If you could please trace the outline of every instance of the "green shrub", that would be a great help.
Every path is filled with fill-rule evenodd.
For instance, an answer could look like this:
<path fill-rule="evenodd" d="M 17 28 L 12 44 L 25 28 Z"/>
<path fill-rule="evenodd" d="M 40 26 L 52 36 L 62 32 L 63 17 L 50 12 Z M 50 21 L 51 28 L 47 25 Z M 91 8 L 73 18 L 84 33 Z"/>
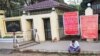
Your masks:
<path fill-rule="evenodd" d="M 13 38 L 13 36 L 5 36 L 2 38 Z"/>

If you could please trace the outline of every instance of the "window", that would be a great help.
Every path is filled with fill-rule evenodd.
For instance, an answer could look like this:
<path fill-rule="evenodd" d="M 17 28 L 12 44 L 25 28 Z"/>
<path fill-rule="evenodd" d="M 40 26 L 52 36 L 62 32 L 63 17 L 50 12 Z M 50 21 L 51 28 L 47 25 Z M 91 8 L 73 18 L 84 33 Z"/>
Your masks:
<path fill-rule="evenodd" d="M 58 22 L 59 20 L 59 27 L 62 28 L 63 26 L 63 16 L 61 15 L 57 16 L 59 17 Z"/>
<path fill-rule="evenodd" d="M 12 32 L 21 31 L 20 22 L 21 21 L 6 21 L 6 26 L 7 32 Z"/>

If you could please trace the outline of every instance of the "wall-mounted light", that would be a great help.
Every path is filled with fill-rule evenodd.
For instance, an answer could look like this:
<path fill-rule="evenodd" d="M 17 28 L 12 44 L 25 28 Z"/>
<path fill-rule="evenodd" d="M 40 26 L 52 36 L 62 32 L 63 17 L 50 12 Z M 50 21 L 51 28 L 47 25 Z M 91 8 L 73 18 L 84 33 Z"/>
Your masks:
<path fill-rule="evenodd" d="M 26 14 L 26 11 L 23 11 L 23 14 Z"/>
<path fill-rule="evenodd" d="M 88 3 L 87 6 L 90 7 L 91 7 L 91 3 Z"/>
<path fill-rule="evenodd" d="M 53 6 L 52 11 L 55 11 L 55 8 Z"/>

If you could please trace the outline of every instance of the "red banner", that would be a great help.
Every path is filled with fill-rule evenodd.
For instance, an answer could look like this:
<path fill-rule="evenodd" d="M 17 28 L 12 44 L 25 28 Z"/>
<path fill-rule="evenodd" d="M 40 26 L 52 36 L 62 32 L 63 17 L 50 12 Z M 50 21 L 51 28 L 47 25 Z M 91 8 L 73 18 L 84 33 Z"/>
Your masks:
<path fill-rule="evenodd" d="M 64 28 L 64 34 L 69 35 L 78 35 L 79 33 L 79 28 L 78 30 L 79 25 L 78 16 L 78 12 L 76 11 L 74 12 L 65 12 L 63 16 Z"/>
<path fill-rule="evenodd" d="M 89 16 L 81 16 L 80 25 L 81 23 L 81 35 L 83 39 L 92 38 L 92 39 L 97 38 L 98 38 L 98 15 L 91 15 Z"/>

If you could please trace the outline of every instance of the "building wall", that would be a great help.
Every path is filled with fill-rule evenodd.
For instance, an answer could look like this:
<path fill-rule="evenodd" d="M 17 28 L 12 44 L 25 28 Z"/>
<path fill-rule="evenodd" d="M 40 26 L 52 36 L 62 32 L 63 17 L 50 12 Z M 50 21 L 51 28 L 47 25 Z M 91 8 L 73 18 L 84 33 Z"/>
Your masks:
<path fill-rule="evenodd" d="M 27 16 L 25 15 L 24 14 L 21 18 L 21 23 L 22 35 L 24 39 L 24 41 L 28 41 L 32 39 L 32 35 L 31 26 L 28 20 L 27 21 Z"/>
<path fill-rule="evenodd" d="M 13 36 L 13 32 L 7 32 L 6 26 L 6 22 L 9 21 L 20 21 L 21 24 L 21 16 L 17 16 L 19 17 L 10 17 L 4 18 L 5 20 L 5 27 L 6 33 L 5 31 L 6 36 Z M 22 31 L 17 31 L 16 34 L 16 36 L 22 36 Z M 20 26 L 21 28 L 21 25 Z"/>
<path fill-rule="evenodd" d="M 37 41 L 46 41 L 45 38 L 44 25 L 43 18 L 50 18 L 50 24 L 51 22 L 50 26 L 51 24 L 51 30 L 52 40 L 54 40 L 56 38 L 58 41 L 60 39 L 59 35 L 59 31 L 58 18 L 58 13 L 57 15 L 56 11 L 52 11 L 51 13 L 45 14 L 31 15 L 30 16 L 24 15 L 21 17 L 22 31 L 27 31 L 31 29 L 26 27 L 30 26 L 29 25 L 27 21 L 28 19 L 32 19 L 33 21 L 33 29 L 37 29 L 37 34 L 38 36 L 34 39 Z M 24 36 L 28 34 L 27 33 L 23 33 L 24 39 L 27 41 L 31 39 L 31 37 L 28 37 Z"/>
<path fill-rule="evenodd" d="M 5 19 L 4 21 L 5 17 L 4 12 L 3 10 L 0 10 L 0 33 L 1 37 L 2 37 L 6 36 L 5 31 L 6 33 L 5 28 Z"/>
<path fill-rule="evenodd" d="M 36 41 L 46 41 L 45 36 L 45 32 L 43 18 L 50 18 L 51 31 L 51 35 L 52 39 L 51 41 L 55 39 L 58 40 L 60 39 L 59 34 L 59 30 L 58 17 L 58 13 L 57 15 L 56 11 L 51 11 L 53 12 L 45 14 L 31 15 L 24 15 L 17 17 L 13 17 L 5 18 L 3 14 L 3 16 L 0 16 L 0 18 L 4 18 L 2 19 L 0 19 L 0 30 L 2 30 L 2 34 L 1 32 L 2 37 L 7 36 L 13 36 L 12 32 L 7 32 L 6 27 L 6 26 L 5 22 L 8 21 L 14 21 L 19 20 L 21 25 L 21 31 L 17 31 L 16 34 L 16 36 L 23 36 L 24 41 L 27 41 L 32 40 L 32 27 L 34 31 L 34 29 L 38 29 L 37 30 L 38 37 L 35 38 Z M 29 23 L 31 22 L 27 20 L 31 19 L 33 23 L 34 24 Z"/>
<path fill-rule="evenodd" d="M 5 32 L 6 34 L 5 27 L 5 19 L 4 21 L 5 16 L 4 15 L 0 15 L 0 33 L 1 37 L 2 37 L 6 36 Z"/>
<path fill-rule="evenodd" d="M 56 38 L 58 41 L 60 37 L 59 36 L 59 30 L 58 26 L 59 28 L 58 23 L 58 16 L 56 12 L 54 10 L 53 12 L 47 14 L 33 15 L 29 16 L 32 18 L 33 18 L 33 28 L 36 29 L 37 29 L 38 37 L 37 36 L 36 41 L 45 41 L 45 36 L 44 27 L 43 18 L 50 18 L 50 21 L 51 25 L 50 23 L 51 27 L 51 31 L 52 39 L 53 40 Z M 38 38 L 39 36 L 39 40 Z"/>

